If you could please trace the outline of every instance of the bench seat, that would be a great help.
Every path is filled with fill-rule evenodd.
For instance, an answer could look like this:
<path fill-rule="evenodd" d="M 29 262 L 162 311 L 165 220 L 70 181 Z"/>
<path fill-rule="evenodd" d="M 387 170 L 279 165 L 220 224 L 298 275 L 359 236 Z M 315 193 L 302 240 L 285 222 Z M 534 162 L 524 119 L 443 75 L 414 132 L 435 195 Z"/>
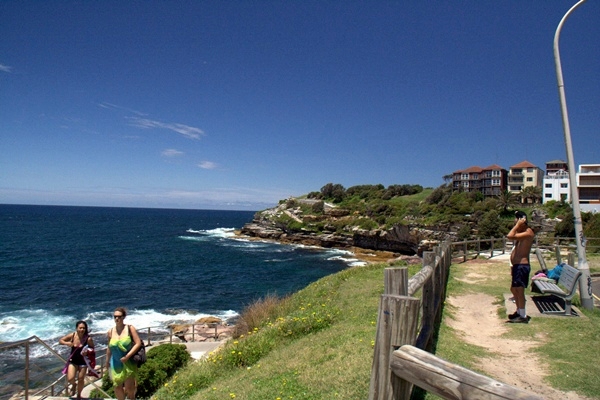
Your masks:
<path fill-rule="evenodd" d="M 559 280 L 557 284 L 544 280 L 533 280 L 533 282 L 542 294 L 552 294 L 565 300 L 565 311 L 564 315 L 568 316 L 572 315 L 571 310 L 572 306 L 571 301 L 576 293 L 579 280 L 582 274 L 579 270 L 567 264 L 562 264 L 562 271 Z"/>

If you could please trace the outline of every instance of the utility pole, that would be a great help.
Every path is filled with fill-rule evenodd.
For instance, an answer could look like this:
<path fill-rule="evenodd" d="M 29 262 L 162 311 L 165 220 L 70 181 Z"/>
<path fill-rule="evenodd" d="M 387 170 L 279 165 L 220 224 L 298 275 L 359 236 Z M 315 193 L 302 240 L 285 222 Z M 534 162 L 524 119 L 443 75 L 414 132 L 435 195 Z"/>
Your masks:
<path fill-rule="evenodd" d="M 554 39 L 554 55 L 560 100 L 564 134 L 569 172 L 571 199 L 574 217 L 574 224 L 576 239 L 578 259 L 578 268 L 582 273 L 579 284 L 579 288 L 582 308 L 593 309 L 593 303 L 591 279 L 588 263 L 586 257 L 586 240 L 583 233 L 583 228 L 580 208 L 575 166 L 570 131 L 563 78 L 559 50 L 559 40 L 560 32 L 564 23 L 570 14 L 587 0 L 580 0 L 563 16 L 557 28 Z"/>

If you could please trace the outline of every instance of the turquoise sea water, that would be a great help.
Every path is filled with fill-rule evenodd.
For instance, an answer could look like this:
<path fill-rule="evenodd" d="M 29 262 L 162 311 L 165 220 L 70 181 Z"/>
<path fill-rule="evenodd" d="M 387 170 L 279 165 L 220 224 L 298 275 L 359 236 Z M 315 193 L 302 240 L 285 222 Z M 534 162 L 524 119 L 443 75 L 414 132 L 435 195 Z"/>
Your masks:
<path fill-rule="evenodd" d="M 174 322 L 194 321 L 203 316 L 214 315 L 227 319 L 235 317 L 245 305 L 267 294 L 285 294 L 295 291 L 324 276 L 341 270 L 356 261 L 346 252 L 244 240 L 234 237 L 234 232 L 252 219 L 254 212 L 80 207 L 0 205 L 0 342 L 19 340 L 35 335 L 53 344 L 62 335 L 74 329 L 74 323 L 80 319 L 87 320 L 93 332 L 104 332 L 113 325 L 112 312 L 118 305 L 129 309 L 128 322 L 138 327 L 165 326 Z"/>

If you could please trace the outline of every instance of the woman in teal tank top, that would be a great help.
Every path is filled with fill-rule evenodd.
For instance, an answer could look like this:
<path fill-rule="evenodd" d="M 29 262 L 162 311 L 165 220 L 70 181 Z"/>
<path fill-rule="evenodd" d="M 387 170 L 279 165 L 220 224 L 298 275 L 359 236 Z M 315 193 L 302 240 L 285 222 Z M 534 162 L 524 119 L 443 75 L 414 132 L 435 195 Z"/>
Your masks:
<path fill-rule="evenodd" d="M 124 325 L 124 319 L 126 316 L 126 309 L 119 307 L 114 311 L 115 327 L 108 330 L 108 342 L 106 366 L 111 380 L 113 382 L 115 394 L 118 400 L 124 400 L 126 395 L 130 399 L 135 399 L 137 372 L 137 365 L 130 359 L 142 345 L 140 338 L 135 328 L 131 325 Z"/>

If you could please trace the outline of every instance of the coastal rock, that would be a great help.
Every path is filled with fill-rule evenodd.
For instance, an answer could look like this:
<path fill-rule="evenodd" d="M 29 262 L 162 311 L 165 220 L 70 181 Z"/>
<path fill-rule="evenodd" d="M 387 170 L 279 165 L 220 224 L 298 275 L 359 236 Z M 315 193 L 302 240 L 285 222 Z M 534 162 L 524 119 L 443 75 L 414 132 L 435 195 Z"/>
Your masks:
<path fill-rule="evenodd" d="M 329 248 L 348 248 L 353 247 L 381 251 L 387 251 L 404 255 L 417 255 L 421 256 L 424 251 L 429 251 L 445 240 L 457 240 L 456 229 L 450 226 L 423 227 L 411 224 L 412 220 L 407 217 L 405 224 L 398 224 L 388 229 L 363 229 L 356 225 L 358 221 L 364 221 L 345 209 L 337 208 L 331 204 L 309 199 L 297 199 L 291 198 L 282 202 L 276 207 L 256 213 L 252 222 L 247 224 L 241 229 L 240 234 L 250 237 L 276 241 L 284 243 L 292 243 Z M 310 206 L 313 211 L 317 208 L 322 209 L 321 213 L 308 212 L 304 215 L 299 205 Z"/>
<path fill-rule="evenodd" d="M 196 323 L 205 324 L 217 323 L 220 324 L 224 322 L 220 319 L 220 318 L 212 316 L 207 316 L 209 317 L 203 317 L 196 321 Z"/>
<path fill-rule="evenodd" d="M 373 250 L 389 251 L 406 255 L 420 254 L 424 251 L 429 251 L 432 243 L 438 243 L 445 240 L 445 235 L 407 226 L 399 225 L 387 230 L 376 229 L 372 230 L 365 230 L 357 229 L 350 233 L 344 234 L 326 232 L 319 234 L 307 231 L 284 231 L 281 227 L 276 227 L 269 221 L 254 221 L 247 224 L 241 229 L 240 234 L 256 238 L 273 240 L 285 243 L 296 243 L 311 246 L 317 246 L 327 248 L 341 248 L 358 247 Z M 327 229 L 333 229 L 332 225 Z"/>

